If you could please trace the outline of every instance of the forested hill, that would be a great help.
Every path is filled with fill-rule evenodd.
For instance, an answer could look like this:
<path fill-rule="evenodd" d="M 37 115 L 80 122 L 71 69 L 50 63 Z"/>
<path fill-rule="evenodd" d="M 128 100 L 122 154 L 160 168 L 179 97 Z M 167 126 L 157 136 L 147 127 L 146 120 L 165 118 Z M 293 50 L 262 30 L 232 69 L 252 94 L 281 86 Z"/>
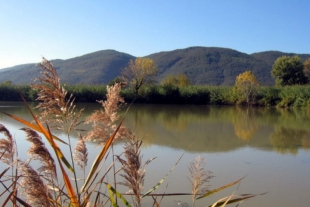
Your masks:
<path fill-rule="evenodd" d="M 176 75 L 183 73 L 187 75 L 193 84 L 205 85 L 233 85 L 237 75 L 247 70 L 252 70 L 262 85 L 271 85 L 275 82 L 269 73 L 275 60 L 279 57 L 285 55 L 299 55 L 303 61 L 310 57 L 310 54 L 300 54 L 286 53 L 275 51 L 270 51 L 251 54 L 246 54 L 232 49 L 213 47 L 192 47 L 188 48 L 156 53 L 147 56 L 155 61 L 159 71 L 158 76 L 159 81 L 171 74 Z M 129 54 L 123 53 L 113 50 L 104 50 L 65 60 L 51 60 L 61 79 L 62 83 L 73 84 L 107 84 L 116 77 L 120 75 L 121 70 L 126 67 L 130 59 L 137 58 Z M 35 63 L 20 65 L 0 70 L 0 83 L 10 80 L 15 84 L 32 83 L 32 80 L 39 75 L 40 68 Z"/>
<path fill-rule="evenodd" d="M 270 74 L 270 72 L 272 65 L 268 64 L 264 61 L 247 54 L 236 51 L 231 49 L 211 47 L 193 47 L 189 48 L 166 52 L 162 52 L 150 55 L 148 57 L 154 60 L 159 69 L 159 79 L 165 78 L 168 74 L 174 74 L 185 73 L 194 84 L 223 85 L 233 85 L 237 75 L 247 70 L 251 70 L 262 84 L 266 85 L 270 85 L 274 83 L 274 81 Z"/>

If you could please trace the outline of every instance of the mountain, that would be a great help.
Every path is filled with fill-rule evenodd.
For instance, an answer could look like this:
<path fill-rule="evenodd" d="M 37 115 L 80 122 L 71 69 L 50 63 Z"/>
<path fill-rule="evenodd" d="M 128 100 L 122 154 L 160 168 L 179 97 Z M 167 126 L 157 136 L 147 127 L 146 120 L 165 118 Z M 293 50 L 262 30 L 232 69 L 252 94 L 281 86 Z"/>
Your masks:
<path fill-rule="evenodd" d="M 278 51 L 267 51 L 265 52 L 254 53 L 250 55 L 258 59 L 265 61 L 267 64 L 272 66 L 277 58 L 283 56 L 292 56 L 297 55 L 301 58 L 302 62 L 304 62 L 308 59 L 310 55 L 308 54 L 304 54 L 286 53 Z"/>
<path fill-rule="evenodd" d="M 96 52 L 73 58 L 65 60 L 61 60 L 59 59 L 50 61 L 53 65 L 57 72 L 60 78 L 62 83 L 73 84 L 106 84 L 119 75 L 121 70 L 126 67 L 130 59 L 134 59 L 135 57 L 128 54 L 122 53 L 112 50 L 104 50 Z M 20 65 L 0 70 L 0 83 L 5 81 L 10 80 L 15 84 L 26 84 L 33 83 L 34 78 L 38 77 L 41 69 L 40 67 L 36 66 L 36 64 L 26 64 L 24 65 Z"/>
<path fill-rule="evenodd" d="M 250 54 L 243 53 L 229 48 L 209 47 L 190 47 L 188 48 L 151 54 L 145 57 L 152 58 L 158 67 L 158 76 L 157 78 L 159 82 L 169 75 L 177 75 L 183 73 L 187 75 L 193 84 L 202 85 L 233 85 L 235 81 L 236 76 L 247 70 L 251 70 L 262 85 L 274 85 L 274 79 L 270 76 L 270 71 L 275 60 L 279 57 L 286 55 L 290 56 L 295 55 L 299 55 L 303 61 L 310 58 L 310 54 L 303 54 L 285 53 L 277 51 L 269 51 Z M 107 84 L 116 77 L 120 75 L 121 70 L 126 67 L 129 61 L 136 58 L 129 54 L 123 53 L 113 50 L 103 50 L 81 56 L 65 60 L 56 59 L 51 61 L 57 71 L 62 83 L 73 84 Z M 16 84 L 30 84 L 34 78 L 39 76 L 40 68 L 33 63 L 20 65 L 0 70 L 0 83 L 9 80 Z"/>
<path fill-rule="evenodd" d="M 159 69 L 159 79 L 163 79 L 170 74 L 176 74 L 185 73 L 191 81 L 192 83 L 202 85 L 234 85 L 235 81 L 237 75 L 247 70 L 251 70 L 262 84 L 269 85 L 273 84 L 273 79 L 270 74 L 271 67 L 262 60 L 258 59 L 247 54 L 230 49 L 213 47 L 191 47 L 189 48 L 176 50 L 168 52 L 162 52 L 150 55 L 148 57 L 154 60 Z"/>

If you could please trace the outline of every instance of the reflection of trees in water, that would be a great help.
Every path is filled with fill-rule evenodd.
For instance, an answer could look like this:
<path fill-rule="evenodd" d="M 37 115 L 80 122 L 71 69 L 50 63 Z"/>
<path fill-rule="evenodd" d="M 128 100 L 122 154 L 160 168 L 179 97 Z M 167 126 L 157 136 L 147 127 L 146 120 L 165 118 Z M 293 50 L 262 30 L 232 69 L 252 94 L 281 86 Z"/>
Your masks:
<path fill-rule="evenodd" d="M 248 141 L 252 138 L 255 133 L 259 128 L 259 124 L 257 123 L 256 118 L 257 118 L 254 110 L 253 109 L 248 107 L 247 109 L 236 108 L 236 116 L 233 117 L 232 121 L 234 125 L 235 135 L 243 140 Z"/>
<path fill-rule="evenodd" d="M 279 152 L 288 147 L 287 152 L 301 148 L 310 149 L 310 110 L 302 110 L 266 108 L 255 108 L 220 106 L 192 106 L 160 105 L 132 105 L 126 116 L 124 125 L 129 127 L 136 135 L 144 141 L 144 147 L 154 144 L 180 149 L 187 149 L 191 146 L 190 151 L 217 152 L 233 150 L 246 146 L 268 150 L 274 147 Z M 1 108 L 6 106 L 0 103 L 0 109 L 9 113 L 17 115 L 27 120 L 33 120 L 23 103 L 18 103 L 10 104 L 15 107 Z M 84 107 L 85 109 L 82 120 L 92 112 L 101 108 L 99 103 L 79 103 L 78 108 Z M 17 122 L 5 116 L 0 114 L 0 123 L 2 119 L 17 126 Z M 90 126 L 81 126 L 82 129 L 88 130 Z M 126 107 L 120 113 L 125 115 Z M 290 140 L 292 136 L 294 140 Z M 247 142 L 242 141 L 247 139 Z"/>
<path fill-rule="evenodd" d="M 275 131 L 270 136 L 270 142 L 272 145 L 275 151 L 284 154 L 286 153 L 297 154 L 299 148 L 301 147 L 304 149 L 309 149 L 310 147 L 310 132 L 308 131 L 303 130 L 291 129 L 283 127 L 275 127 Z"/>

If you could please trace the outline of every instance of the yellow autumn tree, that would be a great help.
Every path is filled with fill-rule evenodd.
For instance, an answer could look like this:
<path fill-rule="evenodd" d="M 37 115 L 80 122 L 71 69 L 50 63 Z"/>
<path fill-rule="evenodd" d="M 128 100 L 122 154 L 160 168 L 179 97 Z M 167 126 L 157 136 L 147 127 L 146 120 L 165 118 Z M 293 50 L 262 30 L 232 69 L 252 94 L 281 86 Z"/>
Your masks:
<path fill-rule="evenodd" d="M 121 72 L 121 78 L 127 85 L 129 87 L 133 90 L 137 96 L 139 94 L 139 90 L 143 85 L 156 83 L 155 78 L 155 77 L 157 73 L 157 67 L 155 63 L 152 59 L 148 58 L 137 58 L 134 60 L 130 60 L 127 67 Z"/>
<path fill-rule="evenodd" d="M 248 105 L 254 101 L 256 96 L 258 87 L 259 87 L 259 83 L 256 78 L 254 74 L 250 71 L 246 71 L 240 74 L 236 77 L 235 88 L 237 92 L 238 98 L 238 104 L 246 102 Z"/>
<path fill-rule="evenodd" d="M 181 87 L 187 86 L 191 84 L 190 81 L 186 75 L 187 74 L 181 74 L 177 76 L 169 75 L 162 81 L 163 86 L 164 85 L 171 85 Z"/>

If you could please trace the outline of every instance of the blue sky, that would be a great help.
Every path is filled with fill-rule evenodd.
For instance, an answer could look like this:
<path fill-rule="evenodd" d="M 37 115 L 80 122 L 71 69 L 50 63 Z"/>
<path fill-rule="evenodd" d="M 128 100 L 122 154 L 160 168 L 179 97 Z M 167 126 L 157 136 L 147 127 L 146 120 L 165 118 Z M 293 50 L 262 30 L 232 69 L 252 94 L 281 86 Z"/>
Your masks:
<path fill-rule="evenodd" d="M 310 53 L 310 0 L 304 0 L 177 0 L 117 0 L 113 1 L 99 0 L 57 0 L 45 1 L 29 0 L 25 1 L 19 0 L 0 0 L 0 68 L 8 67 L 26 63 L 35 63 L 40 62 L 43 56 L 50 60 L 58 58 L 63 59 L 71 58 L 100 50 L 111 49 L 137 56 L 145 56 L 156 52 L 167 51 L 195 46 L 210 46 L 230 48 L 249 54 L 256 52 L 271 50 L 299 53 Z"/>

